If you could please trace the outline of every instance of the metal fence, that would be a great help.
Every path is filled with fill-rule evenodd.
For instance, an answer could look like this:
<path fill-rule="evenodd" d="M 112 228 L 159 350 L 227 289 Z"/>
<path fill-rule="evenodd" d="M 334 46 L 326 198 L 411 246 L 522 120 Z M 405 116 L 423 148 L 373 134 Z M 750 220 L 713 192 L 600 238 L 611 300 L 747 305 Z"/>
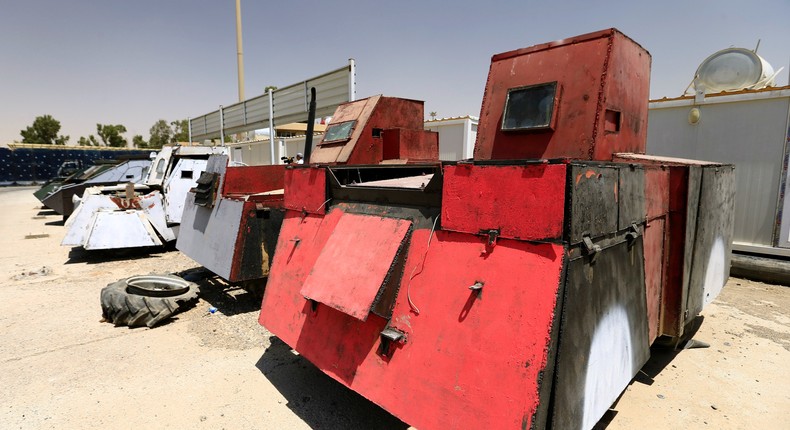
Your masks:
<path fill-rule="evenodd" d="M 355 62 L 350 58 L 349 64 L 343 67 L 307 80 L 285 87 L 277 89 L 232 105 L 226 106 L 204 115 L 189 119 L 190 140 L 198 142 L 253 130 L 267 128 L 272 125 L 299 122 L 307 120 L 310 88 L 315 86 L 317 93 L 317 117 L 332 115 L 337 106 L 345 102 L 355 100 Z"/>

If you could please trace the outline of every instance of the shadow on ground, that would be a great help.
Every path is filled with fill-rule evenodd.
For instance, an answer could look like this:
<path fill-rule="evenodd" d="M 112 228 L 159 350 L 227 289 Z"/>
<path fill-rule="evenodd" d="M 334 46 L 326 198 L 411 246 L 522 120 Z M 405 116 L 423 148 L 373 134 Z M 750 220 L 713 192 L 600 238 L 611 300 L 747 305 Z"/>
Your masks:
<path fill-rule="evenodd" d="M 671 340 L 658 339 L 650 348 L 650 357 L 630 383 L 637 382 L 646 385 L 653 385 L 655 377 L 663 371 L 673 361 L 675 357 L 682 353 L 694 353 L 686 350 L 701 347 L 699 343 L 692 338 L 697 332 L 701 326 L 704 320 L 704 316 L 699 315 L 684 329 L 685 333 L 682 339 L 678 343 Z M 623 391 L 611 407 L 593 428 L 593 430 L 605 430 L 619 412 L 615 409 L 625 391 Z"/>
<path fill-rule="evenodd" d="M 262 373 L 286 399 L 288 407 L 312 428 L 372 429 L 406 429 L 410 427 L 380 407 L 334 380 L 319 370 L 304 358 L 294 353 L 287 344 L 272 335 L 270 345 L 255 365 Z"/>
<path fill-rule="evenodd" d="M 228 283 L 218 276 L 202 268 L 175 273 L 187 280 L 198 284 L 199 290 L 199 297 L 210 305 L 216 308 L 218 312 L 228 316 L 253 312 L 259 312 L 261 307 L 261 297 L 246 290 L 241 286 Z"/>
<path fill-rule="evenodd" d="M 87 250 L 82 247 L 74 247 L 69 251 L 68 260 L 63 264 L 75 264 L 79 263 L 94 264 L 116 261 L 129 260 L 134 260 L 150 258 L 158 258 L 163 254 L 175 250 L 174 243 L 164 247 L 127 248 L 119 249 L 97 250 Z M 136 273 L 128 276 L 136 275 Z"/>

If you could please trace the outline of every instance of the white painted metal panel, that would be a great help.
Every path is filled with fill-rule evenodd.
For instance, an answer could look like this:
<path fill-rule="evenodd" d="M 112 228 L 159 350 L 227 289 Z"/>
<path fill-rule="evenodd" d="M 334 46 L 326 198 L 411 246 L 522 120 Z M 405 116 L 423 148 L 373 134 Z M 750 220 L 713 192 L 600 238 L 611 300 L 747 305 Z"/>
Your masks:
<path fill-rule="evenodd" d="M 194 205 L 194 193 L 188 193 L 182 223 L 182 228 L 178 237 L 176 247 L 185 254 L 214 273 L 225 279 L 230 279 L 231 269 L 233 263 L 235 239 L 238 233 L 243 213 L 244 201 L 219 198 L 212 209 L 202 207 Z"/>
<path fill-rule="evenodd" d="M 165 199 L 165 209 L 166 219 L 168 223 L 180 223 L 187 191 L 197 185 L 197 180 L 206 167 L 207 160 L 182 158 L 178 160 L 167 180 L 164 185 Z"/>
<path fill-rule="evenodd" d="M 130 248 L 135 247 L 158 246 L 163 245 L 146 219 L 143 212 L 132 210 L 128 211 L 99 211 L 94 214 L 91 227 L 83 247 L 88 250 Z"/>
<path fill-rule="evenodd" d="M 110 200 L 109 196 L 101 194 L 96 188 L 86 190 L 80 203 L 64 224 L 67 229 L 66 234 L 61 243 L 62 246 L 83 246 L 86 238 L 91 228 L 95 213 L 102 209 L 107 210 L 114 210 L 118 209 L 117 205 Z"/>
<path fill-rule="evenodd" d="M 175 240 L 178 232 L 169 226 L 166 219 L 165 206 L 165 202 L 164 198 L 160 192 L 155 191 L 140 198 L 140 205 L 142 210 L 137 212 L 143 212 L 148 221 L 165 241 L 168 242 Z"/>

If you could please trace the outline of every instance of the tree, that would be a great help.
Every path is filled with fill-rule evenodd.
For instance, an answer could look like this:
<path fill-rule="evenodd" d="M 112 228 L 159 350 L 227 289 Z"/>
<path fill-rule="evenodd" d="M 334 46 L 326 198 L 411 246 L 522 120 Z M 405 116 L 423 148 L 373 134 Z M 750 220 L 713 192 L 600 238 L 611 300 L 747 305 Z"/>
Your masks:
<path fill-rule="evenodd" d="M 267 93 L 268 93 L 269 89 L 271 89 L 273 91 L 278 89 L 278 87 L 276 86 L 269 85 L 264 88 L 264 92 Z"/>
<path fill-rule="evenodd" d="M 107 125 L 97 124 L 97 133 L 105 146 L 116 147 L 124 147 L 128 146 L 127 139 L 120 135 L 126 132 L 127 130 L 125 126 L 119 124 L 115 125 Z"/>
<path fill-rule="evenodd" d="M 149 131 L 150 135 L 149 140 L 149 148 L 160 148 L 164 145 L 170 143 L 171 139 L 173 135 L 173 131 L 168 124 L 164 119 L 160 119 L 151 127 Z"/>
<path fill-rule="evenodd" d="M 187 142 L 189 139 L 189 127 L 188 120 L 184 119 L 171 122 L 172 129 L 173 133 L 172 140 L 173 143 L 182 142 Z"/>
<path fill-rule="evenodd" d="M 89 135 L 88 138 L 84 137 L 80 137 L 78 143 L 81 146 L 100 146 L 100 144 L 94 135 Z"/>
<path fill-rule="evenodd" d="M 435 120 L 437 115 L 437 112 L 433 111 L 432 111 L 428 114 L 430 115 L 432 120 Z"/>
<path fill-rule="evenodd" d="M 133 146 L 139 148 L 148 148 L 148 143 L 144 140 L 142 135 L 135 135 L 132 140 Z"/>
<path fill-rule="evenodd" d="M 25 130 L 21 130 L 20 133 L 23 139 L 22 142 L 25 143 L 48 144 L 63 145 L 69 140 L 70 136 L 57 135 L 61 127 L 60 122 L 56 120 L 50 115 L 37 116 L 32 125 L 27 127 Z"/>

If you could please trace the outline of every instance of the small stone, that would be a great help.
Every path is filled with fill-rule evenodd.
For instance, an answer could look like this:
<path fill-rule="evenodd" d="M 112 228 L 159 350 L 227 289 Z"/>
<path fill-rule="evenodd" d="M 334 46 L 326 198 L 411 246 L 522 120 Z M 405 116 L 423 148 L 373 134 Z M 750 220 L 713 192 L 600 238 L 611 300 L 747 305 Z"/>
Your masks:
<path fill-rule="evenodd" d="M 200 421 L 203 422 L 207 420 L 207 417 L 205 416 L 200 416 Z"/>
<path fill-rule="evenodd" d="M 665 396 L 662 394 L 657 394 L 657 397 L 660 399 L 665 399 Z"/>
<path fill-rule="evenodd" d="M 719 409 L 715 406 L 717 405 L 712 405 L 714 404 L 710 405 L 710 406 L 713 410 L 717 410 Z"/>
<path fill-rule="evenodd" d="M 732 345 L 728 342 L 724 342 L 724 345 L 726 346 L 730 346 Z"/>

